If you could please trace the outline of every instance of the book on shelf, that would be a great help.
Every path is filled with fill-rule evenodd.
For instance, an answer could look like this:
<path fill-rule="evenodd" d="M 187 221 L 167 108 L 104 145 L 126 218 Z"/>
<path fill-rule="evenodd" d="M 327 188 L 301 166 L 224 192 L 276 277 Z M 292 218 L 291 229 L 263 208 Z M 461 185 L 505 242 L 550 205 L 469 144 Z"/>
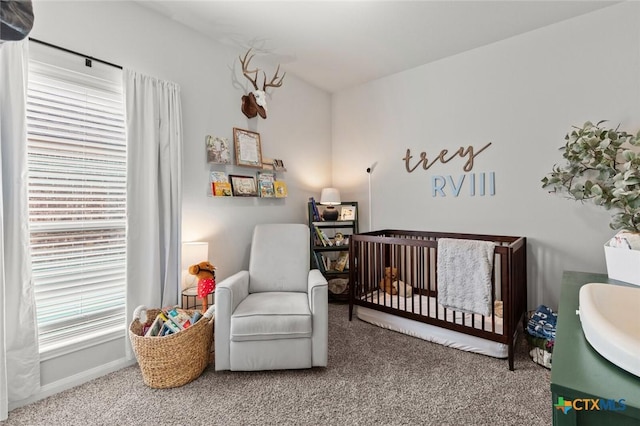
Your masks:
<path fill-rule="evenodd" d="M 309 201 L 311 205 L 312 213 L 312 221 L 317 221 L 317 222 L 321 221 L 321 219 L 317 205 L 315 200 L 314 197 L 309 197 Z"/>
<path fill-rule="evenodd" d="M 214 196 L 233 196 L 232 191 L 231 184 L 228 182 L 213 182 L 212 184 Z"/>
<path fill-rule="evenodd" d="M 323 237 L 323 233 L 322 232 L 318 227 L 314 225 L 314 229 L 317 237 L 320 243 L 320 244 L 317 245 L 327 246 L 327 244 Z"/>
<path fill-rule="evenodd" d="M 210 181 L 212 193 L 213 196 L 217 196 L 216 191 L 216 184 L 225 183 L 229 183 L 228 175 L 225 172 L 212 170 L 211 172 L 210 170 Z M 227 194 L 222 194 L 222 191 L 220 191 L 221 195 L 225 195 Z"/>
<path fill-rule="evenodd" d="M 327 235 L 322 229 L 318 228 L 321 234 L 323 239 L 326 243 L 325 246 L 333 246 L 333 243 Z"/>
<path fill-rule="evenodd" d="M 210 171 L 210 181 L 213 182 L 228 182 L 228 176 L 226 172 L 220 171 Z"/>
<path fill-rule="evenodd" d="M 275 179 L 275 173 L 267 172 L 258 172 L 257 174 L 258 186 L 258 190 L 261 197 L 270 198 L 275 197 L 274 183 Z"/>
<path fill-rule="evenodd" d="M 323 256 L 324 261 L 325 263 L 325 267 L 327 271 L 330 271 L 334 269 L 334 262 L 331 258 L 327 256 Z"/>
<path fill-rule="evenodd" d="M 267 198 L 271 198 L 275 197 L 275 194 L 273 182 L 263 181 L 259 181 L 258 184 L 258 188 L 260 196 L 260 197 Z"/>
<path fill-rule="evenodd" d="M 331 270 L 332 268 L 332 262 L 331 260 L 328 256 L 318 253 L 315 254 L 316 258 L 316 262 L 319 266 L 318 268 L 323 274 Z"/>
<path fill-rule="evenodd" d="M 346 250 L 342 252 L 341 251 L 335 264 L 335 270 L 341 272 L 345 271 L 345 269 L 348 269 L 349 254 Z"/>
<path fill-rule="evenodd" d="M 318 253 L 314 253 L 314 258 L 316 265 L 317 269 L 319 269 L 321 273 L 323 273 L 324 274 L 326 272 L 323 261 L 319 258 L 322 256 Z"/>
<path fill-rule="evenodd" d="M 278 180 L 277 180 L 273 182 L 274 186 L 275 197 L 278 198 L 283 198 L 287 197 L 288 193 L 286 182 Z"/>

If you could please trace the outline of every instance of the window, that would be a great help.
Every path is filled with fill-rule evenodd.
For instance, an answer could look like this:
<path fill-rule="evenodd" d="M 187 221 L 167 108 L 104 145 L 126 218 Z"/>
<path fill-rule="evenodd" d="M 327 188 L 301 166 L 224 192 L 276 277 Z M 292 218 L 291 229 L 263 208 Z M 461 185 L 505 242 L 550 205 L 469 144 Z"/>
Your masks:
<path fill-rule="evenodd" d="M 41 355 L 125 335 L 126 229 L 126 141 L 121 70 L 98 64 L 86 68 L 83 58 L 31 42 L 27 101 L 29 221 L 33 275 Z"/>

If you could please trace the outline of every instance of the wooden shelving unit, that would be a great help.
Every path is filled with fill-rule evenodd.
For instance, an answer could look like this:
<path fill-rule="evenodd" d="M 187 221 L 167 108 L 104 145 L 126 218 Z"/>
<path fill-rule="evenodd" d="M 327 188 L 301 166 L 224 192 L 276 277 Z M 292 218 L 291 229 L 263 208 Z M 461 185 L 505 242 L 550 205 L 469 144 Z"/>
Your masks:
<path fill-rule="evenodd" d="M 310 262 L 311 268 L 318 268 L 329 282 L 329 301 L 348 302 L 349 287 L 348 285 L 349 271 L 348 259 L 349 259 L 350 236 L 358 233 L 358 202 L 344 202 L 334 208 L 341 212 L 343 207 L 352 206 L 355 210 L 355 217 L 351 220 L 340 220 L 341 214 L 336 221 L 328 221 L 322 220 L 321 215 L 326 207 L 316 203 L 320 216 L 320 220 L 316 220 L 311 200 L 308 204 L 308 220 L 310 235 Z M 342 283 L 345 283 L 343 291 L 339 291 Z"/>

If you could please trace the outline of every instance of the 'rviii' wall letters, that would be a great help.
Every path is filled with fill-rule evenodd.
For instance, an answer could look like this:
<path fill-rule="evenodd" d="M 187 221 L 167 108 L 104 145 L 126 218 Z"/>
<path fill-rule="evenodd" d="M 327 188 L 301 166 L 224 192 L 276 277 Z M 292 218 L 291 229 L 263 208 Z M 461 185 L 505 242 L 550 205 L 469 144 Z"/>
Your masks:
<path fill-rule="evenodd" d="M 457 156 L 466 160 L 463 167 L 463 171 L 467 173 L 461 175 L 456 179 L 450 175 L 445 176 L 439 175 L 435 175 L 431 176 L 432 197 L 440 196 L 444 197 L 450 194 L 456 197 L 460 195 L 463 186 L 468 187 L 468 192 L 469 196 L 476 196 L 495 195 L 496 182 L 495 181 L 495 172 L 470 173 L 473 168 L 475 158 L 491 145 L 491 141 L 476 152 L 473 146 L 461 147 L 452 154 L 446 149 L 441 150 L 439 154 L 433 160 L 429 160 L 426 152 L 421 152 L 418 160 L 414 165 L 410 165 L 412 157 L 410 149 L 406 149 L 406 156 L 402 159 L 405 163 L 405 168 L 408 173 L 413 173 L 421 164 L 423 170 L 428 170 L 437 162 L 444 164 L 448 163 Z"/>
<path fill-rule="evenodd" d="M 432 192 L 432 197 L 440 196 L 445 197 L 448 193 L 456 197 L 459 195 L 463 186 L 467 186 L 469 196 L 476 196 L 495 195 L 495 172 L 488 173 L 482 172 L 477 174 L 473 173 L 460 175 L 455 183 L 451 175 L 445 176 L 437 175 L 431 176 Z"/>

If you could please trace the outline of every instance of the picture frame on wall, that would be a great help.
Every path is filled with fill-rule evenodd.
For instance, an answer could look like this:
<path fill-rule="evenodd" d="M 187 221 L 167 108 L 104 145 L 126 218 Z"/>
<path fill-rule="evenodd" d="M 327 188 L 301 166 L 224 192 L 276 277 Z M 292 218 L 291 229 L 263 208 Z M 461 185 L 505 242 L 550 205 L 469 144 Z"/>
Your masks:
<path fill-rule="evenodd" d="M 207 152 L 207 162 L 211 164 L 231 164 L 231 155 L 229 147 L 229 143 L 227 138 L 217 137 L 207 135 L 205 139 L 206 148 Z"/>
<path fill-rule="evenodd" d="M 262 158 L 260 134 L 255 132 L 250 131 L 237 128 L 233 128 L 233 132 L 235 151 L 236 165 L 240 166 L 262 168 Z"/>
<path fill-rule="evenodd" d="M 240 196 L 253 197 L 258 196 L 258 193 L 256 184 L 256 180 L 253 176 L 233 175 L 229 175 L 231 183 L 232 192 L 233 196 Z"/>

